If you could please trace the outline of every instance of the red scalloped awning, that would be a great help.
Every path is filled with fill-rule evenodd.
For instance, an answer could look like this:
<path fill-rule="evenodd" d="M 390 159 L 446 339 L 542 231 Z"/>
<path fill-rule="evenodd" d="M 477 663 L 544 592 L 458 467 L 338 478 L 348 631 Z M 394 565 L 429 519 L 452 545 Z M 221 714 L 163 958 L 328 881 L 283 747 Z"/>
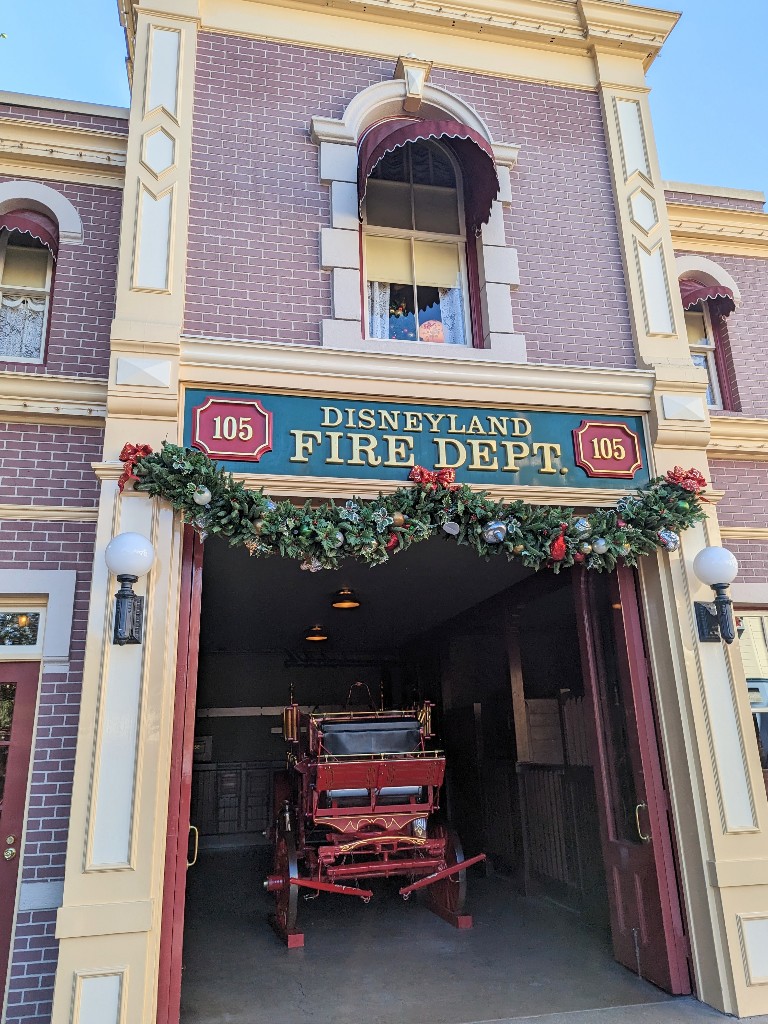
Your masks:
<path fill-rule="evenodd" d="M 710 285 L 703 284 L 697 281 L 682 279 L 679 283 L 684 309 L 689 310 L 700 302 L 707 301 L 717 302 L 718 311 L 722 316 L 727 316 L 736 309 L 733 291 L 726 286 L 714 284 Z"/>
<path fill-rule="evenodd" d="M 51 251 L 52 255 L 56 258 L 59 244 L 59 234 L 57 224 L 49 217 L 39 212 L 27 210 L 17 210 L 0 215 L 0 230 L 4 229 L 26 233 L 37 239 Z"/>
<path fill-rule="evenodd" d="M 469 127 L 453 120 L 420 120 L 406 121 L 395 119 L 376 125 L 367 132 L 360 143 L 358 162 L 358 188 L 359 212 L 361 216 L 369 176 L 378 163 L 389 153 L 409 143 L 431 139 L 445 141 L 454 152 L 462 167 L 464 182 L 464 202 L 468 226 L 477 231 L 490 217 L 492 204 L 499 192 L 499 182 L 491 146 L 480 134 Z"/>

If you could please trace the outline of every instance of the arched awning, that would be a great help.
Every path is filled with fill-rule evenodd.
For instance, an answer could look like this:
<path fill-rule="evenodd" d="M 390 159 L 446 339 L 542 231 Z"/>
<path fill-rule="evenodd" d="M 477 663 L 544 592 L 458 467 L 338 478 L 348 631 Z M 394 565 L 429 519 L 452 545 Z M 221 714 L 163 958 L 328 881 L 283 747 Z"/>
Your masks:
<path fill-rule="evenodd" d="M 717 311 L 721 316 L 727 316 L 735 310 L 736 306 L 734 299 L 734 294 L 731 288 L 717 284 L 703 284 L 696 280 L 683 279 L 679 281 L 681 295 L 684 309 L 689 310 L 701 302 L 710 301 L 716 303 Z"/>
<path fill-rule="evenodd" d="M 57 255 L 59 243 L 59 233 L 57 223 L 46 215 L 32 210 L 15 210 L 0 215 L 0 230 L 4 229 L 28 234 L 39 241 L 50 250 L 55 260 Z"/>
<path fill-rule="evenodd" d="M 361 217 L 368 179 L 374 168 L 388 153 L 409 143 L 428 140 L 444 141 L 454 152 L 462 167 L 464 183 L 464 202 L 468 226 L 476 232 L 490 218 L 492 204 L 499 191 L 499 182 L 491 145 L 478 132 L 454 120 L 411 120 L 395 119 L 375 125 L 364 135 L 359 147 L 358 164 L 358 189 L 359 211 Z"/>

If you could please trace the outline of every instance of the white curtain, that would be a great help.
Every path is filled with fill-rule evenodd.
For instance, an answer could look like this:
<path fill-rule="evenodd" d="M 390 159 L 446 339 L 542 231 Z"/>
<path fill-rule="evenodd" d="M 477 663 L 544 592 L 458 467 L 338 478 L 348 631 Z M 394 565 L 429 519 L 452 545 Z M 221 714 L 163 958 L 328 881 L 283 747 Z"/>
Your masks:
<path fill-rule="evenodd" d="M 445 343 L 453 345 L 462 345 L 466 344 L 462 289 L 458 287 L 449 289 L 439 288 L 440 309 Z"/>
<path fill-rule="evenodd" d="M 390 284 L 381 282 L 369 282 L 369 337 L 379 339 L 389 339 Z"/>
<path fill-rule="evenodd" d="M 29 297 L 19 297 L 3 296 L 0 302 L 0 356 L 6 358 L 33 359 L 40 358 L 42 352 L 43 336 L 46 302 Z"/>

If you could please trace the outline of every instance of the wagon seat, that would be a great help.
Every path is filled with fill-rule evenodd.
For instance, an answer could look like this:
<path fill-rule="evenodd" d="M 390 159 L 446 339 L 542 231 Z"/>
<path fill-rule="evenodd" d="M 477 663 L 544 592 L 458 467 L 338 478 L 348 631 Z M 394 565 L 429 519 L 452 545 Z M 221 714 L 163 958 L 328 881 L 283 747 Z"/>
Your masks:
<path fill-rule="evenodd" d="M 324 753 L 337 756 L 374 755 L 380 756 L 409 754 L 421 750 L 421 730 L 418 718 L 412 719 L 325 721 L 321 724 Z M 417 785 L 413 786 L 383 787 L 377 794 L 377 804 L 399 804 L 412 798 L 423 799 L 423 787 Z M 369 799 L 369 791 L 365 789 L 334 789 L 327 791 L 327 798 L 342 805 L 356 805 Z"/>

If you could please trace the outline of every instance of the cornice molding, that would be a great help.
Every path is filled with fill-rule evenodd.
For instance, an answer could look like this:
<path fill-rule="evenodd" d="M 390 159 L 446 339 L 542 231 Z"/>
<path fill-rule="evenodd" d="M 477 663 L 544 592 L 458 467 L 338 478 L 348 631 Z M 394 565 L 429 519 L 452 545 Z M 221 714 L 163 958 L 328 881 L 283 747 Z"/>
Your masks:
<path fill-rule="evenodd" d="M 768 527 L 733 527 L 720 525 L 720 532 L 723 539 L 730 540 L 753 540 L 768 541 Z"/>
<path fill-rule="evenodd" d="M 38 110 L 55 111 L 80 114 L 98 117 L 110 117 L 127 121 L 129 116 L 129 108 L 111 106 L 81 101 L 39 96 L 23 93 L 19 93 L 0 90 L 0 103 Z"/>
<path fill-rule="evenodd" d="M 671 203 L 667 205 L 674 247 L 678 250 L 706 252 L 768 258 L 768 213 Z"/>
<path fill-rule="evenodd" d="M 107 381 L 103 380 L 31 373 L 3 372 L 0 376 L 0 418 L 14 422 L 59 422 L 63 419 L 75 424 L 100 423 L 106 416 Z"/>
<path fill-rule="evenodd" d="M 69 126 L 48 124 L 0 116 L 0 164 L 7 168 L 6 173 L 13 174 L 15 165 L 44 177 L 53 177 L 55 172 L 58 180 L 85 174 L 91 179 L 96 178 L 99 184 L 122 186 L 125 172 L 127 137 L 119 133 L 97 131 Z"/>
<path fill-rule="evenodd" d="M 711 437 L 707 452 L 710 460 L 768 461 L 768 419 L 748 418 L 715 415 L 711 417 Z"/>
<path fill-rule="evenodd" d="M 0 521 L 78 521 L 85 522 L 98 521 L 98 508 L 71 506 L 24 505 L 9 503 L 0 503 Z"/>
<path fill-rule="evenodd" d="M 413 400 L 433 400 L 470 405 L 482 402 L 557 409 L 647 411 L 650 407 L 655 375 L 650 371 L 506 363 L 488 360 L 453 360 L 430 353 L 429 357 L 325 349 L 319 346 L 291 345 L 182 337 L 181 346 L 180 381 L 192 386 L 249 387 L 312 393 L 323 387 L 339 394 L 363 394 L 371 398 L 392 399 L 396 394 L 404 400 L 410 391 Z"/>

